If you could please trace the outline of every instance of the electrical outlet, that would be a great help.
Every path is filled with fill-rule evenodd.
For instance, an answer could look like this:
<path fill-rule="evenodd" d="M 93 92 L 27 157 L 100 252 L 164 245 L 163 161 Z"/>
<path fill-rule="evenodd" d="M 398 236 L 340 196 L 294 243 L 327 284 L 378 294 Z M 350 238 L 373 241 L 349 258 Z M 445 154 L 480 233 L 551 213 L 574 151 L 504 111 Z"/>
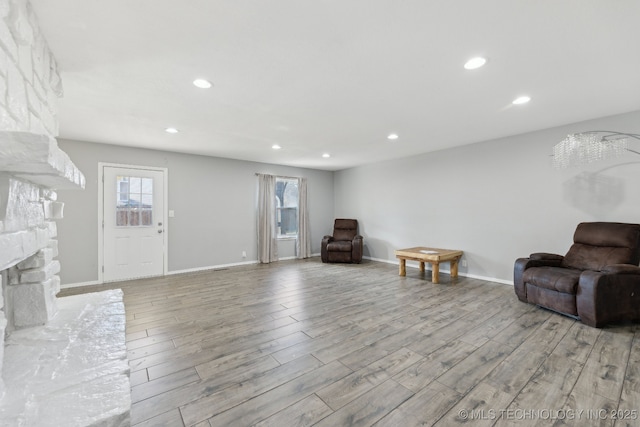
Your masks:
<path fill-rule="evenodd" d="M 246 251 L 242 251 L 242 257 L 245 258 L 247 257 Z"/>
<path fill-rule="evenodd" d="M 461 266 L 463 267 L 467 267 L 468 266 L 467 261 L 468 260 L 462 260 L 461 262 Z"/>

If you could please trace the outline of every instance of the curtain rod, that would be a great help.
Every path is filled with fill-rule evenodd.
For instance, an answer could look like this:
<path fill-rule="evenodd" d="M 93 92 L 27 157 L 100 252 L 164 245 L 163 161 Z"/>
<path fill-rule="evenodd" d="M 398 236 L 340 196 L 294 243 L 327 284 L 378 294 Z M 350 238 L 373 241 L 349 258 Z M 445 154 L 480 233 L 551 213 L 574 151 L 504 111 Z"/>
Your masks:
<path fill-rule="evenodd" d="M 268 175 L 275 176 L 280 178 L 291 179 L 299 179 L 303 177 L 288 176 L 280 175 L 267 174 L 259 173 L 256 172 L 255 174 L 256 176 L 263 175 Z"/>

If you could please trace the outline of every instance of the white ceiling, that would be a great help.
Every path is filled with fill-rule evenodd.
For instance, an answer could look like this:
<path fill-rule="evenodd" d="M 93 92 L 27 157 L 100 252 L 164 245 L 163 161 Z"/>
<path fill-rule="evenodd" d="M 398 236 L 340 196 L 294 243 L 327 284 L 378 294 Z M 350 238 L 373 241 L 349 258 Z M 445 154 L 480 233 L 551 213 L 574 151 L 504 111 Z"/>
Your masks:
<path fill-rule="evenodd" d="M 30 0 L 61 71 L 65 94 L 59 103 L 60 137 L 65 138 L 330 170 L 346 168 L 640 109 L 640 0 L 232 0 Z M 463 68 L 464 61 L 476 55 L 487 56 L 488 64 L 472 72 Z M 204 91 L 191 84 L 198 77 L 209 79 L 215 87 Z M 510 102 L 523 93 L 533 98 L 529 104 L 514 107 Z M 173 136 L 163 130 L 172 125 L 181 131 Z M 392 131 L 401 137 L 393 142 L 385 138 Z M 274 143 L 283 147 L 280 151 L 271 150 Z M 327 151 L 332 158 L 320 157 Z"/>

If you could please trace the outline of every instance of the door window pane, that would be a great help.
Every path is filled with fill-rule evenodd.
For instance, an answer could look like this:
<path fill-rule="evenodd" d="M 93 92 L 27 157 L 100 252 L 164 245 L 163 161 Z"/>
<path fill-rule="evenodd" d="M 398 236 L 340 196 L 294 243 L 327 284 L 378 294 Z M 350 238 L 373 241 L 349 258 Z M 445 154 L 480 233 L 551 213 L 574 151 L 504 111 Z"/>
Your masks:
<path fill-rule="evenodd" d="M 116 226 L 124 227 L 129 226 L 153 226 L 153 179 L 131 176 L 116 176 Z"/>
<path fill-rule="evenodd" d="M 153 179 L 151 178 L 142 178 L 141 183 L 141 193 L 144 194 L 152 194 L 153 192 Z"/>
<path fill-rule="evenodd" d="M 129 226 L 136 226 L 140 225 L 139 218 L 139 211 L 136 209 L 131 209 L 129 212 Z"/>
<path fill-rule="evenodd" d="M 147 226 L 152 226 L 152 210 L 150 209 L 141 209 L 140 214 L 141 215 L 140 219 L 141 223 L 140 225 Z"/>

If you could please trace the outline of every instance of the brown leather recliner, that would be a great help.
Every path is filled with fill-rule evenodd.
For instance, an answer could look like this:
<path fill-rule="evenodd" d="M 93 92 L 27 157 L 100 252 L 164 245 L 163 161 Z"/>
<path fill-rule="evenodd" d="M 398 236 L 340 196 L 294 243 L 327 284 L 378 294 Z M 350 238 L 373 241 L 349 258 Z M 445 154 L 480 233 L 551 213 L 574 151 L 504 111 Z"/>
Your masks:
<path fill-rule="evenodd" d="M 538 305 L 578 319 L 591 327 L 601 327 L 607 323 L 640 320 L 640 268 L 638 264 L 640 260 L 640 224 L 634 224 L 599 222 L 579 223 L 574 235 L 574 243 L 565 256 L 545 253 L 535 253 L 526 258 L 516 260 L 514 270 L 514 284 L 516 296 L 522 301 Z"/>
<path fill-rule="evenodd" d="M 362 259 L 363 247 L 363 237 L 358 234 L 358 221 L 354 219 L 335 219 L 334 225 L 333 236 L 325 235 L 321 244 L 321 258 L 323 263 L 333 262 L 360 263 Z"/>

